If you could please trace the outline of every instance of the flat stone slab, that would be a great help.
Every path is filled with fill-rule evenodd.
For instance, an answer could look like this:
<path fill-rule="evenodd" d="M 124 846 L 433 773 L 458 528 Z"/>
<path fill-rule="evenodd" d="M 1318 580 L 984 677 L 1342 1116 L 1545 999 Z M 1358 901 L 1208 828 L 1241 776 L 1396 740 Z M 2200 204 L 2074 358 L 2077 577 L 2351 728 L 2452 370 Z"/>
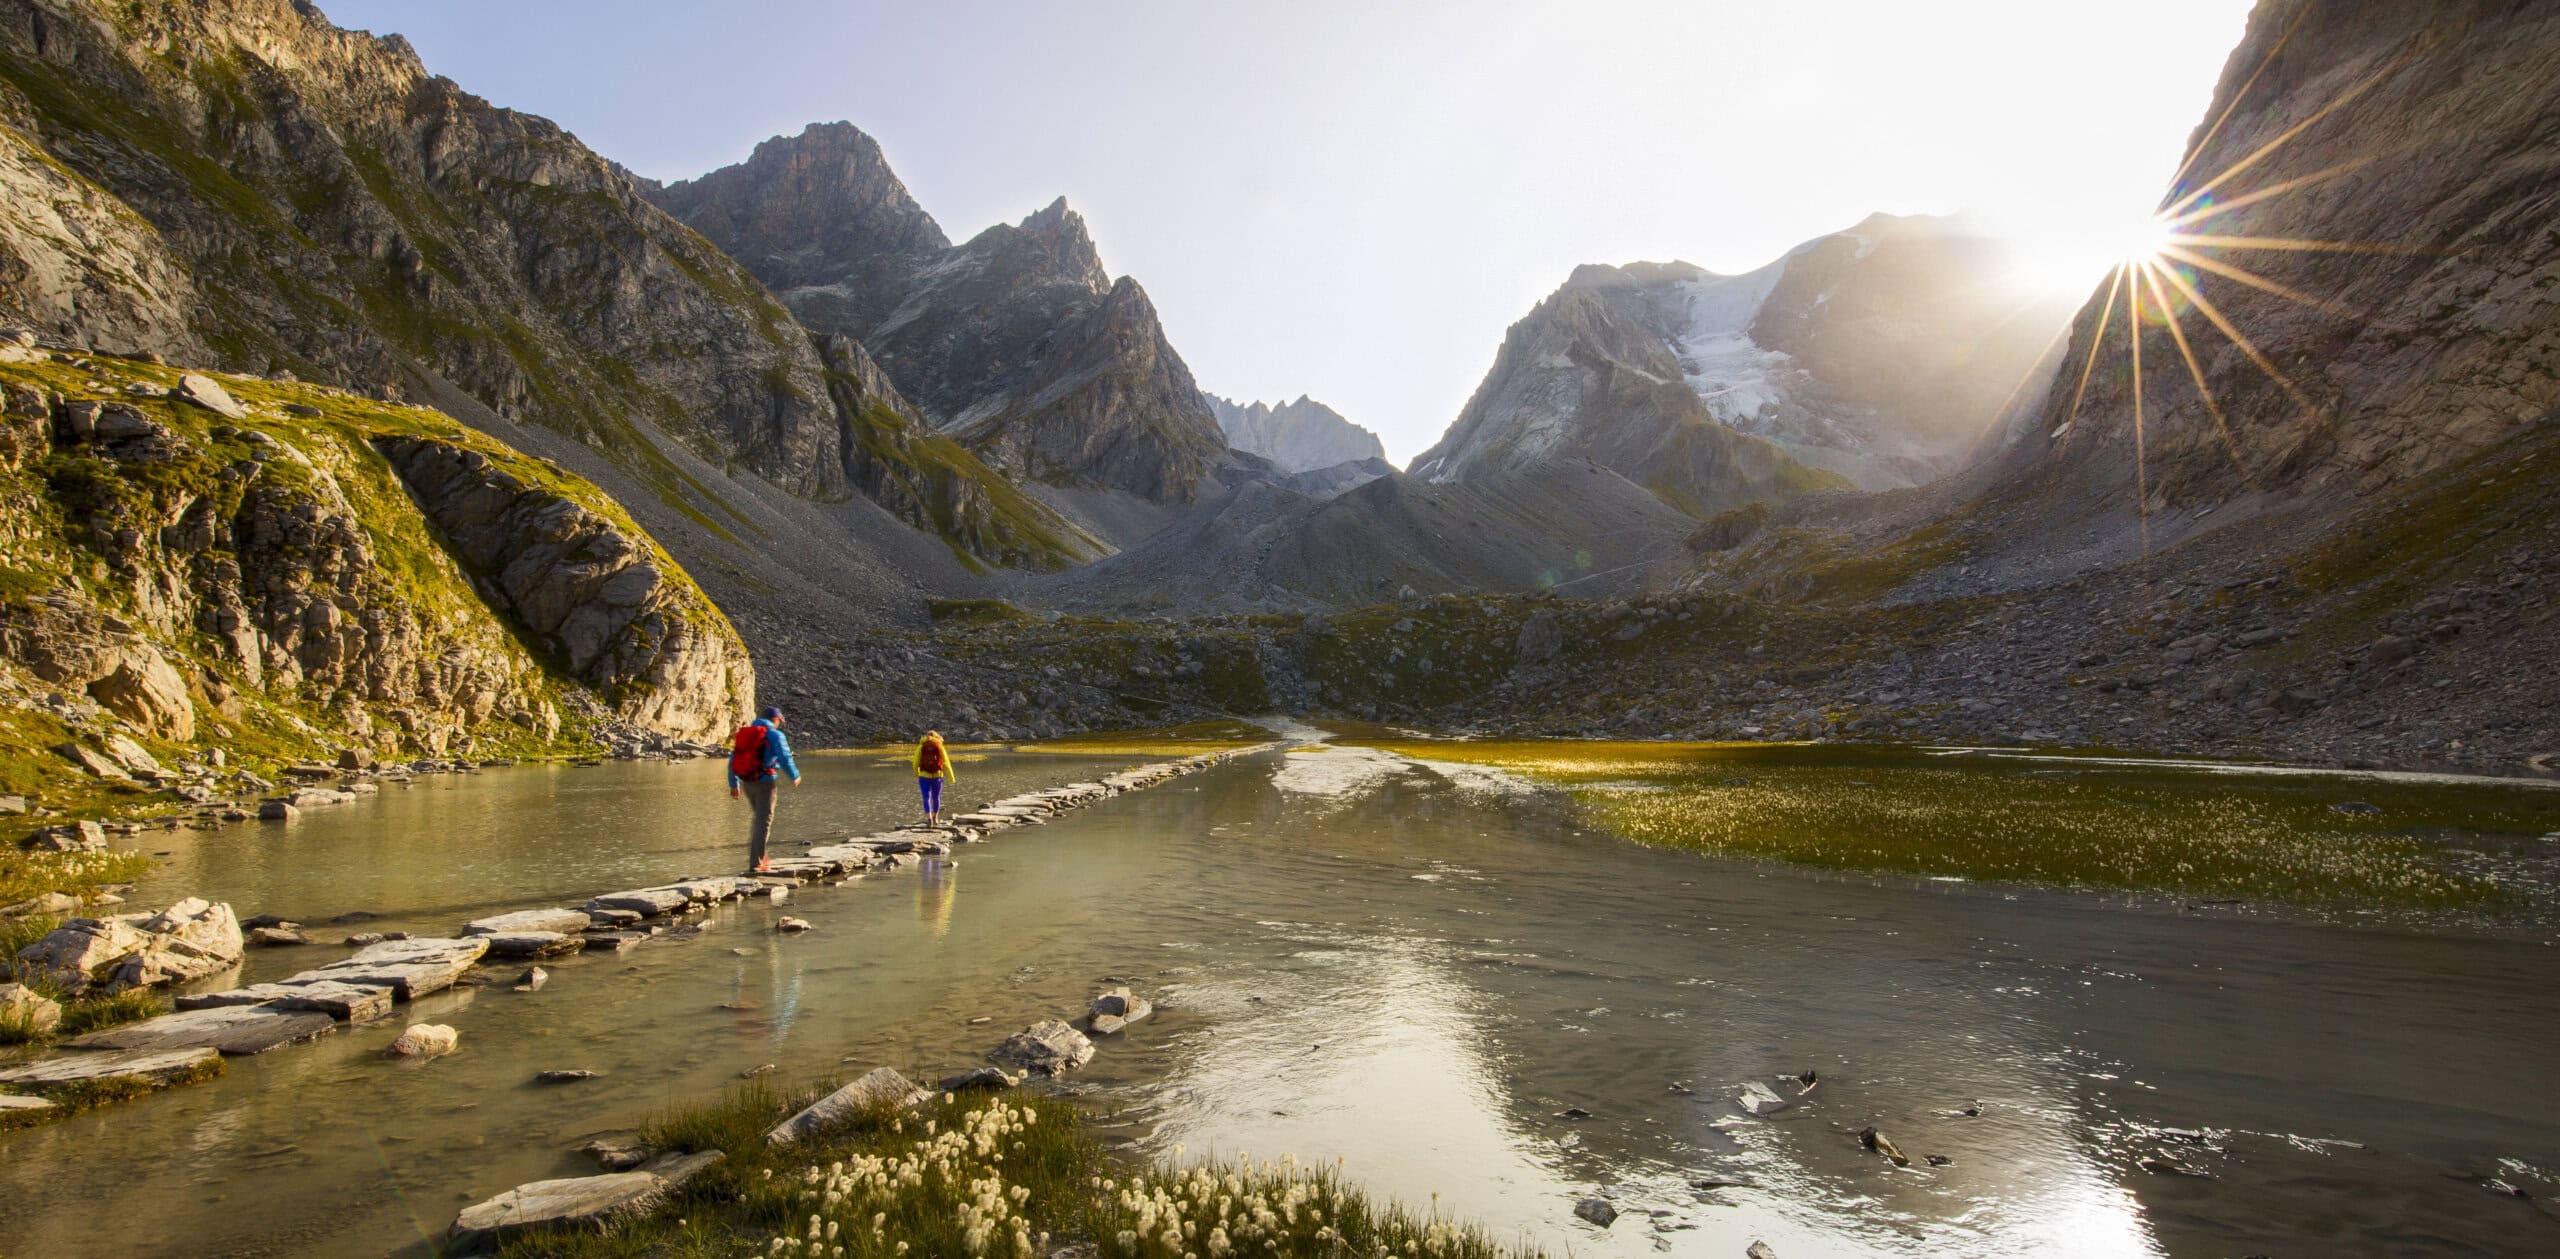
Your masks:
<path fill-rule="evenodd" d="M 498 935 L 521 932 L 573 933 L 585 930 L 591 923 L 592 917 L 585 909 L 554 909 L 518 911 L 475 920 L 463 926 L 461 934 L 465 936 Z"/>
<path fill-rule="evenodd" d="M 685 880 L 669 886 L 681 892 L 693 903 L 707 903 L 738 898 L 754 888 L 758 883 L 753 877 L 741 875 Z"/>
<path fill-rule="evenodd" d="M 593 898 L 585 905 L 588 910 L 626 910 L 640 914 L 644 918 L 661 916 L 675 911 L 692 902 L 687 893 L 672 887 L 657 887 L 610 893 Z"/>
<path fill-rule="evenodd" d="M 767 1141 L 774 1145 L 787 1145 L 846 1122 L 865 1112 L 903 1109 L 925 1100 L 929 1094 L 892 1068 L 882 1067 L 870 1072 L 790 1117 L 768 1132 Z"/>
<path fill-rule="evenodd" d="M 635 1171 L 531 1182 L 462 1210 L 451 1229 L 446 1253 L 460 1255 L 494 1254 L 511 1237 L 527 1234 L 570 1231 L 603 1232 L 652 1208 L 667 1193 L 667 1181 L 650 1171 Z"/>
<path fill-rule="evenodd" d="M 44 1098 L 12 1095 L 0 1095 L 0 1113 L 50 1110 L 53 1104 Z"/>
<path fill-rule="evenodd" d="M 577 951 L 584 947 L 582 927 L 579 936 L 553 930 L 513 931 L 476 937 L 488 941 L 487 957 L 503 959 L 526 959 L 552 956 Z"/>
<path fill-rule="evenodd" d="M 622 952 L 650 938 L 646 933 L 634 931 L 589 931 L 582 936 L 582 947 L 589 951 Z"/>
<path fill-rule="evenodd" d="M 480 959 L 488 948 L 488 937 L 471 937 L 462 939 L 414 938 L 373 944 L 340 961 L 277 982 L 291 987 L 326 982 L 388 987 L 397 1001 L 406 1001 L 450 987 Z"/>
<path fill-rule="evenodd" d="M 156 1051 L 209 1048 L 228 1055 L 252 1055 L 315 1039 L 335 1031 L 337 1021 L 327 1013 L 284 1010 L 263 1006 L 229 1006 L 182 1011 L 84 1035 L 65 1042 L 67 1049 L 84 1050 Z"/>
<path fill-rule="evenodd" d="M 323 981 L 299 985 L 268 983 L 220 992 L 183 995 L 175 1001 L 179 1010 L 251 1006 L 323 1013 L 341 1021 L 360 1022 L 388 1016 L 395 996 L 388 986 Z"/>
<path fill-rule="evenodd" d="M 195 1070 L 219 1057 L 219 1051 L 206 1047 L 169 1050 L 64 1054 L 0 1070 L 0 1084 L 28 1087 L 47 1087 L 114 1078 L 135 1077 L 162 1083 Z"/>

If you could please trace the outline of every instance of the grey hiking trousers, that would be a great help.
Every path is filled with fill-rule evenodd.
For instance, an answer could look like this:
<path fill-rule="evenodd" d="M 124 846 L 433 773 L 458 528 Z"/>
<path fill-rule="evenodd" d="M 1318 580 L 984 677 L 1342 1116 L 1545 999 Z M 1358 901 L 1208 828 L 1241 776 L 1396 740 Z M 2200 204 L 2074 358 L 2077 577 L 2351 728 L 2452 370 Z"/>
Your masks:
<path fill-rule="evenodd" d="M 758 781 L 742 781 L 740 788 L 752 811 L 750 831 L 750 869 L 765 861 L 772 825 L 777 792 L 781 779 L 775 778 Z"/>

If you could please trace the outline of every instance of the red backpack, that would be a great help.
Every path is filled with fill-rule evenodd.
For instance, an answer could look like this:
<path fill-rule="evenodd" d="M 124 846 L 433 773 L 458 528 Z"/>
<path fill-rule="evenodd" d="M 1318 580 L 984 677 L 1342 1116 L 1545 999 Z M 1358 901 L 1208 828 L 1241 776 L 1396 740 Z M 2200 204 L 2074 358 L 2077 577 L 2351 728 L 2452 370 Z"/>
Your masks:
<path fill-rule="evenodd" d="M 918 766 L 921 773 L 928 775 L 939 775 L 943 768 L 944 749 L 940 743 L 926 742 L 919 747 Z"/>
<path fill-rule="evenodd" d="M 740 728 L 733 737 L 732 752 L 729 763 L 729 772 L 743 780 L 761 780 L 765 773 L 764 761 L 770 729 L 762 724 L 751 723 Z"/>

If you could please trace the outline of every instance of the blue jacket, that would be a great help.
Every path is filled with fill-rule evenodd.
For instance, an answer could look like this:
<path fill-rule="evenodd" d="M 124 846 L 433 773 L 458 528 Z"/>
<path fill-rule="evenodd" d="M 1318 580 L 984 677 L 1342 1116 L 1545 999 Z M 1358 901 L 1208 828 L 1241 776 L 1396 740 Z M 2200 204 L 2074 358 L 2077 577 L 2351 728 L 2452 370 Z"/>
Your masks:
<path fill-rule="evenodd" d="M 755 777 L 759 781 L 771 780 L 779 774 L 796 782 L 800 776 L 784 733 L 765 719 L 760 718 L 751 724 L 767 728 L 760 764 L 761 772 Z M 732 769 L 728 776 L 729 787 L 735 790 L 741 783 L 741 777 Z"/>

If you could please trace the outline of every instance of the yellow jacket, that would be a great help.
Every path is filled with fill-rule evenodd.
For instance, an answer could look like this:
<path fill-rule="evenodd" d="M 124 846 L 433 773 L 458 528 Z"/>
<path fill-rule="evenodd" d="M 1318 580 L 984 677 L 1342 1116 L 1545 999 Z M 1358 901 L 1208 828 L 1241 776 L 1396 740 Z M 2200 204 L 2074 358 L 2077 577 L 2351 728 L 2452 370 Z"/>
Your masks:
<path fill-rule="evenodd" d="M 920 740 L 912 757 L 912 763 L 919 778 L 937 777 L 947 781 L 957 781 L 951 753 L 937 740 Z M 924 750 L 929 742 L 941 755 L 941 770 L 937 773 L 928 773 L 924 767 Z"/>

